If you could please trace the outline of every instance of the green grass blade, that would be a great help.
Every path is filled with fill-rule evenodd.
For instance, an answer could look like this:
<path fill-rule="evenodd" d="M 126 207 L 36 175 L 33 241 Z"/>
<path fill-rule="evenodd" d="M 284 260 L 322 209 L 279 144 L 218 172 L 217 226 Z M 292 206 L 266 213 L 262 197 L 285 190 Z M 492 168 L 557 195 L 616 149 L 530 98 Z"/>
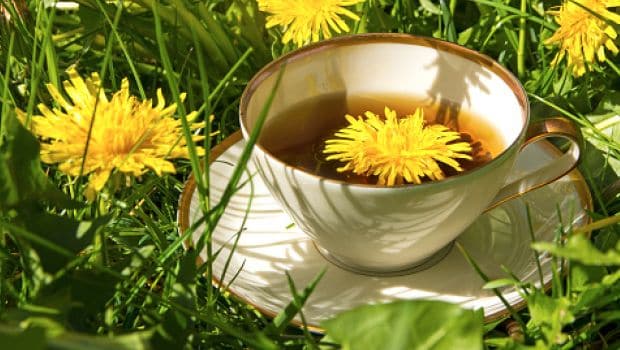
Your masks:
<path fill-rule="evenodd" d="M 280 334 L 289 324 L 294 318 L 318 284 L 327 270 L 324 267 L 304 289 L 301 293 L 295 292 L 293 299 L 273 320 L 272 324 L 268 328 L 269 331 L 275 334 Z M 289 281 L 289 287 L 294 289 L 294 284 L 292 284 L 292 280 L 287 273 L 287 277 Z"/>
<path fill-rule="evenodd" d="M 453 18 L 453 14 L 450 9 L 450 7 L 446 4 L 445 0 L 440 0 L 440 6 L 442 14 L 442 18 L 444 27 L 444 37 L 449 41 L 453 42 L 457 42 L 458 36 L 457 36 Z"/>
<path fill-rule="evenodd" d="M 232 196 L 236 191 L 236 189 L 246 165 L 249 160 L 254 146 L 257 141 L 276 94 L 277 89 L 278 89 L 285 70 L 285 64 L 280 69 L 276 78 L 275 84 L 266 101 L 255 123 L 254 128 L 250 133 L 245 146 L 241 154 L 229 181 L 217 206 L 214 207 L 212 215 L 210 218 L 212 227 L 216 226 L 219 220 Z"/>
<path fill-rule="evenodd" d="M 123 10 L 123 6 L 121 0 L 117 4 L 117 12 L 116 10 L 114 21 L 111 20 L 104 6 L 100 0 L 96 0 L 97 5 L 108 23 L 113 34 L 115 38 L 115 41 L 119 46 L 132 73 L 141 98 L 146 99 L 147 97 L 141 81 L 140 76 L 137 70 L 133 60 L 128 51 L 126 46 L 119 33 L 117 29 Z"/>
<path fill-rule="evenodd" d="M 536 242 L 532 220 L 532 218 L 530 210 L 530 206 L 526 204 L 526 215 L 528 226 L 528 232 L 530 236 L 531 244 Z M 541 288 L 544 288 L 545 282 L 544 284 L 543 272 L 538 251 L 532 249 L 535 258 L 537 269 L 540 284 Z"/>
<path fill-rule="evenodd" d="M 489 277 L 485 274 L 477 263 L 473 259 L 465 249 L 459 242 L 454 243 L 466 260 L 474 269 L 477 273 L 483 280 L 485 283 L 489 283 L 491 281 Z M 495 295 L 499 298 L 511 315 L 520 325 L 524 333 L 526 332 L 526 324 L 517 312 L 507 300 L 503 296 L 499 290 L 495 288 L 493 291 Z"/>
<path fill-rule="evenodd" d="M 183 135 L 185 138 L 188 149 L 189 157 L 192 169 L 195 174 L 200 174 L 200 165 L 196 146 L 192 138 L 192 135 L 184 106 L 180 98 L 180 93 L 178 87 L 178 81 L 172 72 L 174 71 L 167 49 L 162 29 L 161 21 L 159 13 L 159 4 L 153 4 L 152 9 L 154 16 L 156 38 L 160 51 L 160 57 L 165 70 L 165 76 L 172 94 L 172 96 L 176 103 L 182 125 Z"/>

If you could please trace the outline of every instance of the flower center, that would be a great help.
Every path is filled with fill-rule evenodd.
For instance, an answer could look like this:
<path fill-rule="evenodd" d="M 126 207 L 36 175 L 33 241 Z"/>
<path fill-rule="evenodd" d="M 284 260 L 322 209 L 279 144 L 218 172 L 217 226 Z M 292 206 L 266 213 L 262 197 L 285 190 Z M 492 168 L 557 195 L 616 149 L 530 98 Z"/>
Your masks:
<path fill-rule="evenodd" d="M 422 109 L 417 109 L 414 114 L 398 119 L 395 111 L 386 107 L 384 119 L 371 112 L 365 112 L 365 118 L 346 115 L 349 125 L 334 134 L 334 138 L 326 141 L 326 146 L 323 152 L 328 155 L 325 160 L 337 160 L 346 164 L 336 170 L 340 172 L 352 171 L 355 175 L 378 176 L 377 184 L 389 186 L 406 183 L 421 183 L 423 178 L 438 180 L 445 178 L 445 174 L 440 167 L 440 163 L 460 171 L 464 171 L 456 159 L 471 159 L 472 148 L 470 143 L 462 141 L 460 133 L 452 130 L 443 125 L 425 125 Z"/>

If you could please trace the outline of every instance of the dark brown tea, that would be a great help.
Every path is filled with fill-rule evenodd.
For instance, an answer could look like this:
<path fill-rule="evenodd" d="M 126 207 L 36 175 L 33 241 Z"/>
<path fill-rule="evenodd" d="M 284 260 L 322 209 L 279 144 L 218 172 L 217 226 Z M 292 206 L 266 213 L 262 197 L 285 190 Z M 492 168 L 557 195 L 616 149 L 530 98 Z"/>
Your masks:
<path fill-rule="evenodd" d="M 385 105 L 395 111 L 399 117 L 413 114 L 417 108 L 423 108 L 426 125 L 441 124 L 461 133 L 461 140 L 469 142 L 472 147 L 472 160 L 458 160 L 461 167 L 467 171 L 483 165 L 501 153 L 505 147 L 501 136 L 494 128 L 481 118 L 458 109 L 454 103 L 440 103 L 436 104 L 422 103 L 409 96 L 387 95 L 355 96 L 346 96 L 338 94 L 331 94 L 304 101 L 290 107 L 282 113 L 269 120 L 264 127 L 259 142 L 271 154 L 290 165 L 311 173 L 333 179 L 362 184 L 375 184 L 378 179 L 374 176 L 357 175 L 351 172 L 340 173 L 336 170 L 345 164 L 336 160 L 326 161 L 323 151 L 327 139 L 333 138 L 336 131 L 348 125 L 344 115 L 349 114 L 356 117 L 368 111 L 383 116 Z M 457 171 L 440 163 L 440 167 L 446 176 L 456 175 Z"/>

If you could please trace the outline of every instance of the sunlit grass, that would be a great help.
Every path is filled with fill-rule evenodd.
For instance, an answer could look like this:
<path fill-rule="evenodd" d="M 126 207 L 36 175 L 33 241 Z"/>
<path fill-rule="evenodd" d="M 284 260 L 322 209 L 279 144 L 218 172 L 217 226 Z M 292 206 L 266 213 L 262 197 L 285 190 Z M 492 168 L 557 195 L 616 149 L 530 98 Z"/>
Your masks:
<path fill-rule="evenodd" d="M 364 344 L 405 344 L 411 329 L 421 325 L 415 314 L 397 314 L 392 306 L 361 309 L 330 322 L 335 338 L 288 325 L 298 313 L 320 279 L 320 272 L 311 286 L 296 286 L 290 278 L 291 304 L 272 320 L 234 297 L 225 288 L 212 285 L 212 261 L 220 253 L 212 247 L 212 231 L 238 188 L 259 129 L 251 135 L 219 203 L 210 203 L 209 156 L 198 157 L 197 146 L 209 149 L 238 129 L 238 101 L 249 79 L 269 61 L 295 48 L 282 42 L 286 27 L 265 28 L 265 17 L 254 0 L 189 2 L 185 0 L 120 2 L 96 0 L 79 0 L 79 10 L 55 9 L 42 0 L 22 1 L 0 0 L 0 181 L 0 308 L 0 348 L 30 349 L 44 343 L 57 348 L 265 348 L 334 348 L 355 342 L 342 334 L 356 335 L 357 326 L 386 315 L 402 317 L 391 333 L 367 333 L 377 341 Z M 564 248 L 560 239 L 552 249 L 558 258 L 575 260 L 567 274 L 555 276 L 550 294 L 512 280 L 530 302 L 531 309 L 510 310 L 525 334 L 519 346 L 566 349 L 589 345 L 613 348 L 620 345 L 617 311 L 620 295 L 616 260 L 619 232 L 617 216 L 620 163 L 620 94 L 618 58 L 610 54 L 579 78 L 564 64 L 551 65 L 558 49 L 545 43 L 558 27 L 548 10 L 561 2 L 476 0 L 472 1 L 366 1 L 348 7 L 360 20 L 347 22 L 352 32 L 402 32 L 449 40 L 489 55 L 517 75 L 529 93 L 533 118 L 564 115 L 579 125 L 587 143 L 580 169 L 587 180 L 595 203 L 591 243 L 572 239 Z M 155 98 L 158 87 L 163 89 L 167 100 L 176 102 L 185 140 L 190 148 L 188 160 L 175 160 L 176 174 L 159 177 L 147 172 L 127 186 L 122 180 L 117 184 L 122 191 L 101 194 L 94 203 L 84 200 L 85 177 L 63 175 L 56 166 L 40 164 L 35 142 L 16 121 L 15 108 L 23 109 L 28 117 L 39 114 L 37 103 L 54 103 L 44 84 L 60 87 L 70 65 L 82 72 L 99 72 L 105 93 L 118 91 L 123 77 L 129 77 L 134 94 L 142 99 Z M 459 330 L 473 329 L 489 348 L 515 348 L 502 321 L 482 328 L 480 314 L 463 312 Z M 202 218 L 185 232 L 178 232 L 177 201 L 190 173 L 195 178 Z M 207 126 L 199 134 L 220 133 L 195 145 L 187 114 L 195 110 Z M 454 310 L 442 304 L 428 321 L 447 323 Z M 204 230 L 191 249 L 182 246 L 202 222 Z M 432 338 L 432 332 L 414 328 L 421 339 Z M 200 251 L 208 255 L 204 265 L 195 265 Z M 263 108 L 260 121 L 270 108 L 270 101 Z M 489 280 L 487 288 L 505 286 Z M 584 229 L 572 228 L 580 236 Z M 188 92 L 184 102 L 179 95 Z M 342 321 L 357 317 L 357 322 Z"/>

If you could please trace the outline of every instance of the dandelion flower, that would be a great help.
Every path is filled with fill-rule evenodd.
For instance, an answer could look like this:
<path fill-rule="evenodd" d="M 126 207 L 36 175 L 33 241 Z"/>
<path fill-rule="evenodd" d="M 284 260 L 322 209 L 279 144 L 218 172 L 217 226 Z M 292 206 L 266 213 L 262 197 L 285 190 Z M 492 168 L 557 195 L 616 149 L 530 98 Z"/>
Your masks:
<path fill-rule="evenodd" d="M 473 150 L 468 142 L 457 142 L 461 137 L 460 133 L 451 130 L 443 125 L 425 125 L 422 109 L 417 109 L 414 114 L 398 119 L 395 111 L 385 107 L 385 119 L 369 111 L 365 113 L 365 118 L 346 115 L 349 125 L 335 133 L 335 138 L 327 140 L 324 153 L 329 155 L 325 160 L 336 160 L 347 163 L 336 170 L 340 172 L 352 171 L 357 175 L 378 176 L 377 184 L 391 186 L 406 183 L 420 184 L 425 176 L 433 181 L 446 178 L 438 163 L 442 163 L 459 171 L 463 170 L 456 159 L 473 159 L 469 154 Z"/>
<path fill-rule="evenodd" d="M 579 77 L 587 71 L 587 64 L 595 63 L 595 57 L 601 62 L 605 61 L 605 48 L 615 54 L 619 51 L 614 43 L 617 33 L 611 22 L 620 24 L 620 15 L 608 10 L 608 8 L 620 6 L 620 0 L 566 0 L 558 10 L 551 11 L 560 27 L 545 43 L 550 44 L 560 44 L 560 50 L 552 62 L 553 66 L 559 62 L 566 56 L 568 65 L 572 70 L 573 75 Z"/>
<path fill-rule="evenodd" d="M 141 101 L 130 94 L 128 79 L 123 79 L 120 90 L 108 99 L 100 87 L 101 83 L 98 73 L 94 73 L 84 81 L 72 67 L 68 72 L 70 80 L 63 82 L 64 89 L 71 101 L 66 100 L 54 86 L 49 84 L 47 89 L 60 108 L 50 108 L 43 104 L 37 105 L 42 115 L 33 117 L 31 121 L 31 130 L 42 140 L 41 149 L 41 161 L 51 164 L 58 163 L 60 171 L 72 176 L 89 173 L 89 182 L 85 192 L 87 199 L 93 200 L 97 192 L 101 190 L 114 170 L 126 175 L 139 176 L 150 169 L 160 176 L 164 173 L 175 173 L 175 166 L 167 159 L 178 158 L 188 158 L 188 150 L 186 141 L 182 135 L 181 121 L 172 117 L 177 108 L 176 103 L 166 107 L 164 98 L 160 90 L 157 91 L 157 105 L 153 106 L 152 100 Z M 191 130 L 204 127 L 204 123 L 191 123 Z M 197 112 L 191 112 L 187 117 L 191 121 L 197 116 Z M 197 146 L 198 154 L 204 154 L 204 149 Z M 203 136 L 193 136 L 194 141 L 202 140 Z M 88 150 L 84 158 L 87 141 L 89 137 Z M 22 120 L 25 116 L 22 111 L 18 111 Z"/>
<path fill-rule="evenodd" d="M 353 20 L 360 20 L 357 15 L 344 7 L 353 5 L 365 1 L 363 0 L 258 0 L 259 9 L 270 14 L 267 18 L 266 28 L 270 28 L 279 25 L 283 27 L 285 32 L 282 41 L 286 44 L 292 40 L 299 48 L 309 42 L 318 42 L 322 33 L 322 38 L 326 39 L 331 37 L 331 33 L 330 29 L 337 33 L 345 32 L 349 32 L 350 28 L 340 16 L 348 17 Z"/>

